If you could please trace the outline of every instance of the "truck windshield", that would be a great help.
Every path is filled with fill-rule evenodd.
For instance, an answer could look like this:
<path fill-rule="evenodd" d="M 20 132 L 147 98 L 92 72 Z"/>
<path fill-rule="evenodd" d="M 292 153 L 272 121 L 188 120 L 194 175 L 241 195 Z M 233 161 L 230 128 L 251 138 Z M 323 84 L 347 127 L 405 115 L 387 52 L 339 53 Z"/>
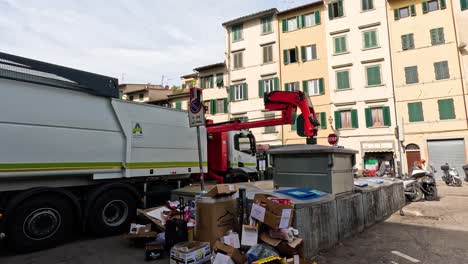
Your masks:
<path fill-rule="evenodd" d="M 251 134 L 246 134 L 248 135 L 242 134 L 238 134 L 234 136 L 235 145 L 234 143 L 235 150 L 240 151 L 247 154 L 255 154 L 256 150 L 256 145 L 254 136 Z"/>

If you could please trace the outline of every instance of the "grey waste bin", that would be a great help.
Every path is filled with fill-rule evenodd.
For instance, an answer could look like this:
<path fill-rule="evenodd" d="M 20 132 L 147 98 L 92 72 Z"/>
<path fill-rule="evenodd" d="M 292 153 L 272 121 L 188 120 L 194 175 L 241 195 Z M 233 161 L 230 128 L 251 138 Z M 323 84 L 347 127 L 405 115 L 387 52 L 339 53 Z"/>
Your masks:
<path fill-rule="evenodd" d="M 275 186 L 284 187 L 296 187 L 317 190 L 333 194 L 348 192 L 353 190 L 353 167 L 355 164 L 355 155 L 357 151 L 349 149 L 340 148 L 318 145 L 290 145 L 270 150 L 269 152 L 273 166 L 273 180 Z"/>

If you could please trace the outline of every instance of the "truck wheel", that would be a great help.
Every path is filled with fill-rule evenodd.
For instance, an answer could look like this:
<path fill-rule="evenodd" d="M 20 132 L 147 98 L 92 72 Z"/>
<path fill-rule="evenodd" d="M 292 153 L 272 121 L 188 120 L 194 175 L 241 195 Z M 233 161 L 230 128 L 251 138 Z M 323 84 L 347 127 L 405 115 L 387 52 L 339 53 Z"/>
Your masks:
<path fill-rule="evenodd" d="M 14 251 L 20 253 L 24 253 L 52 247 L 58 245 L 67 238 L 70 231 L 74 229 L 74 210 L 71 204 L 61 197 L 52 195 L 42 195 L 25 201 L 15 208 L 7 223 L 8 246 Z"/>
<path fill-rule="evenodd" d="M 118 189 L 104 192 L 99 196 L 97 198 L 89 208 L 87 224 L 90 231 L 96 235 L 101 237 L 106 236 L 117 235 L 127 231 L 131 222 L 134 218 L 136 214 L 136 205 L 137 203 L 134 197 L 128 192 L 124 190 L 116 190 Z"/>

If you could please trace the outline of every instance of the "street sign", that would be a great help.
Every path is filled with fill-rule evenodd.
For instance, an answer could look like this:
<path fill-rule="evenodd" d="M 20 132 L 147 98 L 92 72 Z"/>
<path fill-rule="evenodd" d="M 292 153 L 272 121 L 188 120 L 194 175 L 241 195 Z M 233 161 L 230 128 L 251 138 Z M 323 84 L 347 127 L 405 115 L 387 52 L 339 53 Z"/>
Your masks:
<path fill-rule="evenodd" d="M 328 138 L 328 143 L 331 145 L 336 145 L 338 143 L 339 139 L 339 138 L 335 133 L 334 135 L 333 133 L 329 135 Z"/>
<path fill-rule="evenodd" d="M 193 127 L 202 126 L 205 124 L 204 111 L 204 107 L 202 103 L 202 90 L 198 88 L 191 88 L 190 90 L 189 113 L 189 123 L 190 127 Z"/>

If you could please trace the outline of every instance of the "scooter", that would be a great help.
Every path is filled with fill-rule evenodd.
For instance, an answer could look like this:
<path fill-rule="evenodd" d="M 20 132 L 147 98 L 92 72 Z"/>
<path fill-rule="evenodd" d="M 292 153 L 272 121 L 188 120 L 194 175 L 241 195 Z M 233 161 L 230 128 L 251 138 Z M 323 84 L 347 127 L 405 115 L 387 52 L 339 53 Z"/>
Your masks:
<path fill-rule="evenodd" d="M 429 166 L 430 169 L 426 171 L 418 167 L 413 168 L 412 175 L 408 178 L 403 181 L 404 187 L 405 195 L 408 200 L 413 202 L 420 201 L 424 197 L 426 200 L 431 201 L 438 199 L 438 193 L 434 176 L 435 169 L 431 166 Z"/>
<path fill-rule="evenodd" d="M 462 181 L 460 176 L 458 172 L 455 168 L 450 168 L 449 164 L 447 162 L 445 165 L 441 166 L 441 170 L 442 170 L 444 174 L 442 177 L 443 180 L 446 184 L 450 186 L 461 187 L 462 185 Z"/>

